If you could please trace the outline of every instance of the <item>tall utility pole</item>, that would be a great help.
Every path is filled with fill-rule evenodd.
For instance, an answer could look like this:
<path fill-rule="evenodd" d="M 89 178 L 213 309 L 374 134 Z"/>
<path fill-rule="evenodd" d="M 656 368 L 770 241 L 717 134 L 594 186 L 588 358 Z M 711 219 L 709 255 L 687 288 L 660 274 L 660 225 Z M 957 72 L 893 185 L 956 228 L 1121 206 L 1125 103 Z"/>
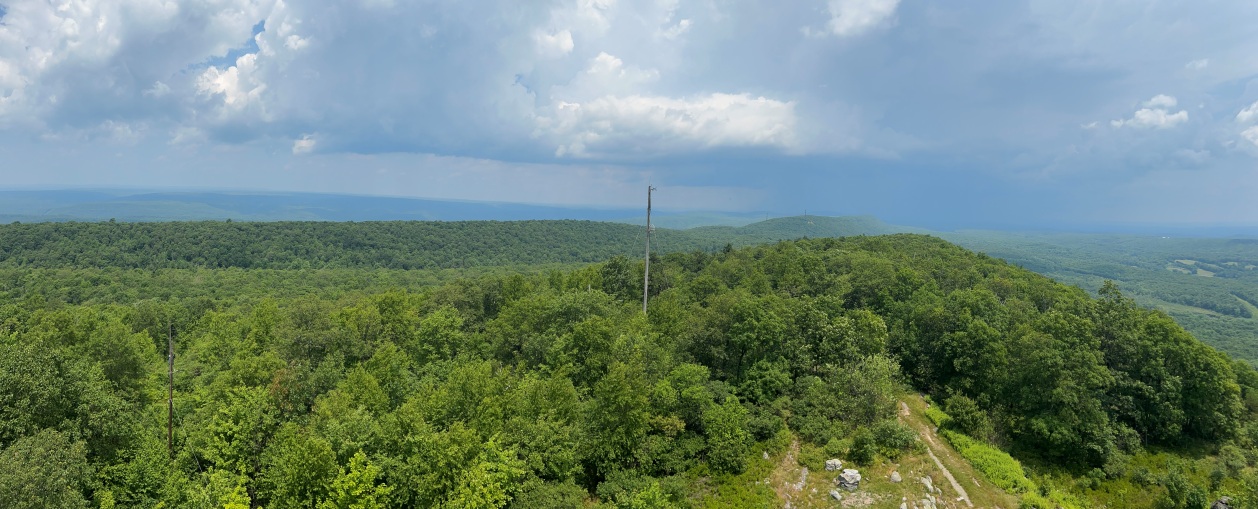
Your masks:
<path fill-rule="evenodd" d="M 651 215 L 651 192 L 656 189 L 648 185 L 647 219 L 646 222 L 646 249 L 645 254 L 644 277 L 643 304 L 643 313 L 647 314 L 648 293 L 649 281 L 649 272 L 650 238 L 652 230 L 650 215 Z"/>
<path fill-rule="evenodd" d="M 173 366 L 174 358 L 173 333 L 173 325 L 168 321 L 168 453 L 173 459 Z"/>

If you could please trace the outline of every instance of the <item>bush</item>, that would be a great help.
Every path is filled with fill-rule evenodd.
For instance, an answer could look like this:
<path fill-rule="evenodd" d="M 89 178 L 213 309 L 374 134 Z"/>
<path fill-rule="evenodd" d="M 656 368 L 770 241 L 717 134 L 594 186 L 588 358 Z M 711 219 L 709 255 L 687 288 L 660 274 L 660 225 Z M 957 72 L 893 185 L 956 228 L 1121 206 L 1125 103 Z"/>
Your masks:
<path fill-rule="evenodd" d="M 843 456 L 850 446 L 850 441 L 837 439 L 838 438 L 832 438 L 824 445 L 824 451 L 828 458 L 833 458 Z"/>
<path fill-rule="evenodd" d="M 877 452 L 877 443 L 873 434 L 869 429 L 861 428 L 854 435 L 852 441 L 852 445 L 848 452 L 848 458 L 855 463 L 861 465 L 868 465 L 874 462 Z"/>
<path fill-rule="evenodd" d="M 1026 476 L 1020 463 L 1003 451 L 965 435 L 951 430 L 945 430 L 940 433 L 965 459 L 982 472 L 997 486 L 1007 491 L 1015 493 L 1026 493 L 1034 490 L 1035 486 Z"/>
<path fill-rule="evenodd" d="M 751 444 L 751 436 L 748 430 L 748 418 L 746 409 L 733 396 L 720 405 L 713 405 L 704 412 L 703 417 L 708 449 L 707 460 L 713 470 L 724 473 L 741 473 L 745 467 L 749 449 Z"/>
<path fill-rule="evenodd" d="M 875 425 L 872 431 L 879 454 L 893 460 L 899 458 L 904 452 L 919 449 L 921 445 L 917 434 L 908 426 L 890 418 Z"/>
<path fill-rule="evenodd" d="M 826 448 L 819 447 L 813 444 L 801 443 L 796 460 L 799 465 L 807 467 L 814 470 L 823 468 L 826 460 L 835 456 L 830 454 L 828 444 Z M 832 438 L 831 443 L 836 442 Z"/>
<path fill-rule="evenodd" d="M 950 417 L 942 410 L 937 407 L 939 406 L 930 406 L 925 409 L 925 416 L 938 428 L 943 428 L 950 422 Z"/>
<path fill-rule="evenodd" d="M 780 416 L 761 406 L 755 406 L 752 409 L 748 423 L 748 430 L 755 441 L 765 441 L 777 435 L 785 426 L 785 422 Z"/>
<path fill-rule="evenodd" d="M 1031 492 L 1024 494 L 1020 501 L 1019 509 L 1054 509 L 1056 506 L 1045 497 L 1035 492 Z"/>
<path fill-rule="evenodd" d="M 563 483 L 547 483 L 535 481 L 526 484 L 508 505 L 509 509 L 522 508 L 549 509 L 559 509 L 575 507 L 581 507 L 588 496 L 586 490 L 571 482 Z"/>
<path fill-rule="evenodd" d="M 986 441 L 991 435 L 991 425 L 987 415 L 973 400 L 963 395 L 957 394 L 946 399 L 944 404 L 946 413 L 950 418 L 950 426 L 955 429 L 973 437 Z"/>

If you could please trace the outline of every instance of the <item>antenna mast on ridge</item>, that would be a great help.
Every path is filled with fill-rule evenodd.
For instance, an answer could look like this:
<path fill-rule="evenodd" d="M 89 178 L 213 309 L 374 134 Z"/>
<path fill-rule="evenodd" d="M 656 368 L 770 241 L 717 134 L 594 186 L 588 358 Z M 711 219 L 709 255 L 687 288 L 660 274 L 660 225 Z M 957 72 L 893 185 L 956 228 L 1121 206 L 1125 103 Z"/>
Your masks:
<path fill-rule="evenodd" d="M 650 236 L 653 229 L 651 225 L 650 215 L 651 213 L 651 192 L 656 189 L 648 185 L 647 219 L 646 222 L 646 247 L 645 254 L 644 277 L 643 302 L 643 314 L 647 314 L 649 275 Z"/>

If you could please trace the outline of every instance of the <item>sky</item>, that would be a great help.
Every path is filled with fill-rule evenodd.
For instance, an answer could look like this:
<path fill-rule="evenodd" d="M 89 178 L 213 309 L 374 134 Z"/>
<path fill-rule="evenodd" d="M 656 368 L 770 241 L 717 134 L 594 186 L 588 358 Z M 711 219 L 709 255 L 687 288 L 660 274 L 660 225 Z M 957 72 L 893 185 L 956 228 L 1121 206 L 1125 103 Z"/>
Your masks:
<path fill-rule="evenodd" d="M 649 182 L 658 209 L 878 215 L 888 221 L 931 227 L 1062 227 L 1098 225 L 1258 225 L 1258 1 L 994 0 L 959 2 L 908 0 L 570 0 L 356 0 L 0 0 L 0 189 L 102 188 L 225 189 L 345 193 L 598 207 L 640 207 Z"/>

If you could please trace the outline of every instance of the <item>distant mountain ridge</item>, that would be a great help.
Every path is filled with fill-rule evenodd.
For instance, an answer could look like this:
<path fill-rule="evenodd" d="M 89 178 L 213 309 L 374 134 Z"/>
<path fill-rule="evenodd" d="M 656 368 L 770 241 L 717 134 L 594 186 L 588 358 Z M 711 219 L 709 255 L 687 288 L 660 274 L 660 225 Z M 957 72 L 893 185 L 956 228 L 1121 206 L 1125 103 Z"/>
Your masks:
<path fill-rule="evenodd" d="M 579 220 L 526 220 L 522 221 L 487 221 L 249 222 L 205 221 L 183 222 L 47 222 L 31 224 L 0 224 L 0 268 L 47 268 L 82 267 L 142 269 L 179 268 L 360 268 L 423 269 L 526 264 L 598 262 L 617 255 L 642 256 L 644 228 L 630 224 Z M 833 218 L 812 216 L 774 219 L 741 227 L 704 227 L 685 230 L 657 229 L 651 240 L 654 253 L 719 250 L 728 244 L 736 247 L 808 237 L 835 237 L 905 232 L 911 229 L 886 224 L 870 216 Z"/>
<path fill-rule="evenodd" d="M 566 219 L 605 221 L 633 224 L 645 224 L 645 211 L 637 209 L 553 206 L 516 203 L 313 193 L 203 191 L 97 190 L 0 190 L 0 223 L 25 222 L 107 221 L 111 219 L 126 222 L 230 220 L 237 221 L 393 221 L 547 220 Z M 657 212 L 651 218 L 657 227 L 681 229 L 712 225 L 741 226 L 768 218 L 763 212 L 745 213 L 709 211 Z"/>

